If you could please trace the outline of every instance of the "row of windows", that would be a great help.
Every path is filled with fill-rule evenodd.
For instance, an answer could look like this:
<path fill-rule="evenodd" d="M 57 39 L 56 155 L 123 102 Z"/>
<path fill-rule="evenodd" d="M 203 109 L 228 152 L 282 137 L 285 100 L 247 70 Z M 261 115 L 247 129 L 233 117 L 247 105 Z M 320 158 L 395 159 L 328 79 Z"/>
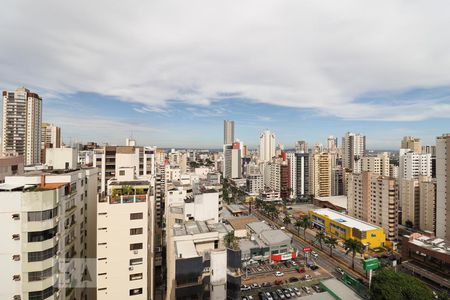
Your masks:
<path fill-rule="evenodd" d="M 28 212 L 28 221 L 32 222 L 33 221 L 42 221 L 54 218 L 58 215 L 58 209 L 57 207 L 52 209 L 41 211 Z"/>
<path fill-rule="evenodd" d="M 130 220 L 143 219 L 143 213 L 131 213 L 130 216 Z"/>
<path fill-rule="evenodd" d="M 50 239 L 54 237 L 58 231 L 58 226 L 54 226 L 56 227 L 47 230 L 34 232 L 28 232 L 28 242 L 39 242 L 44 241 Z"/>
<path fill-rule="evenodd" d="M 43 300 L 48 298 L 58 291 L 59 290 L 55 287 L 52 286 L 45 289 L 46 290 L 30 292 L 29 295 L 29 300 Z"/>
<path fill-rule="evenodd" d="M 142 227 L 140 228 L 131 228 L 130 231 L 130 235 L 139 235 L 143 233 L 143 229 Z"/>
<path fill-rule="evenodd" d="M 52 276 L 53 272 L 53 267 L 51 267 L 42 271 L 28 272 L 28 280 L 29 282 L 36 281 L 40 281 Z"/>
<path fill-rule="evenodd" d="M 31 262 L 42 261 L 50 258 L 56 255 L 56 254 L 58 250 L 58 245 L 57 245 L 52 248 L 47 249 L 42 251 L 33 252 L 29 252 L 28 255 L 28 261 Z"/>
<path fill-rule="evenodd" d="M 143 243 L 132 243 L 134 244 L 130 244 L 130 250 L 138 250 L 143 249 Z"/>

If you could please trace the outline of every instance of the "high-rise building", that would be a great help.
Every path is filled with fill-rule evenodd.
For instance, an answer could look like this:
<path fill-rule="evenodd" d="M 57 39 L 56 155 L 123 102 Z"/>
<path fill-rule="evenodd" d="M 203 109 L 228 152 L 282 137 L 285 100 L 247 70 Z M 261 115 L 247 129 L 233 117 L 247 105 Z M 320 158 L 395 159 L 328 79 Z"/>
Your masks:
<path fill-rule="evenodd" d="M 345 177 L 346 173 L 344 171 L 341 166 L 337 166 L 331 169 L 331 196 L 335 196 L 344 195 L 345 191 Z"/>
<path fill-rule="evenodd" d="M 362 171 L 366 171 L 375 173 L 376 174 L 384 176 L 388 176 L 390 175 L 389 168 L 389 158 L 388 154 L 386 152 L 379 154 L 376 156 L 363 156 L 362 159 Z"/>
<path fill-rule="evenodd" d="M 289 165 L 290 177 L 290 195 L 293 199 L 297 197 L 297 167 L 296 154 L 293 152 L 289 152 L 285 154 Z"/>
<path fill-rule="evenodd" d="M 309 153 L 306 152 L 300 153 L 295 153 L 295 158 L 296 168 L 295 166 L 296 174 L 295 179 L 296 193 L 297 197 L 302 196 L 308 196 L 311 194 L 309 185 L 310 183 L 310 164 Z"/>
<path fill-rule="evenodd" d="M 333 136 L 329 136 L 327 139 L 327 148 L 328 152 L 329 152 L 333 153 L 337 151 L 338 141 L 338 139 Z"/>
<path fill-rule="evenodd" d="M 420 212 L 420 219 L 419 228 L 424 231 L 436 232 L 436 180 L 422 180 L 419 182 L 420 198 L 420 202 L 419 206 Z"/>
<path fill-rule="evenodd" d="M 21 176 L 11 176 L 5 178 L 5 183 L 0 185 L 0 198 L 9 200 L 0 202 L 0 233 L 2 241 L 2 253 L 0 253 L 0 264 L 2 268 L 1 280 L 5 283 L 0 291 L 0 299 L 90 299 L 89 290 L 82 284 L 84 271 L 89 266 L 84 258 L 96 259 L 95 246 L 95 206 L 97 175 L 97 170 L 92 169 L 46 171 L 40 172 L 31 172 Z"/>
<path fill-rule="evenodd" d="M 409 225 L 409 223 L 415 228 L 419 229 L 420 219 L 420 196 L 419 179 L 414 178 L 407 180 L 403 178 L 399 184 L 399 194 L 400 204 L 402 211 L 402 221 L 401 219 L 403 225 Z"/>
<path fill-rule="evenodd" d="M 437 182 L 436 189 L 436 236 L 450 240 L 450 133 L 448 133 L 436 138 L 436 178 Z"/>
<path fill-rule="evenodd" d="M 343 167 L 351 170 L 355 173 L 360 173 L 362 170 L 362 160 L 361 160 L 365 153 L 366 147 L 366 137 L 358 133 L 347 132 L 345 136 L 344 136 L 342 140 L 343 158 Z"/>
<path fill-rule="evenodd" d="M 417 178 L 420 176 L 432 176 L 431 154 L 424 154 L 412 152 L 407 152 L 400 156 L 399 163 L 399 179 L 407 179 Z"/>
<path fill-rule="evenodd" d="M 242 162 L 240 146 L 239 142 L 235 142 L 228 145 L 224 145 L 224 152 L 223 175 L 224 178 L 242 178 Z"/>
<path fill-rule="evenodd" d="M 276 147 L 275 134 L 269 131 L 270 130 L 266 130 L 261 133 L 260 137 L 259 156 L 261 162 L 267 162 L 271 161 L 274 156 L 275 158 L 275 149 Z"/>
<path fill-rule="evenodd" d="M 24 156 L 26 165 L 36 164 L 40 162 L 41 156 L 41 140 L 42 108 L 42 99 L 38 94 L 30 92 L 27 88 L 17 88 L 14 92 L 3 91 L 3 120 L 2 143 L 2 153 L 12 152 Z"/>
<path fill-rule="evenodd" d="M 267 163 L 264 169 L 264 184 L 272 190 L 278 192 L 280 192 L 281 186 L 281 164 L 278 160 L 271 162 Z"/>
<path fill-rule="evenodd" d="M 247 175 L 246 179 L 247 183 L 247 190 L 250 196 L 251 195 L 257 195 L 264 190 L 264 180 L 262 175 L 260 174 L 256 174 L 252 173 L 254 174 Z"/>
<path fill-rule="evenodd" d="M 42 136 L 41 141 L 42 145 L 48 145 L 50 146 L 46 148 L 60 148 L 61 146 L 61 128 L 53 124 L 46 123 L 42 123 Z"/>
<path fill-rule="evenodd" d="M 303 140 L 299 140 L 301 141 L 297 141 L 295 145 L 295 152 L 298 153 L 307 153 L 308 151 L 307 142 Z"/>
<path fill-rule="evenodd" d="M 290 181 L 291 183 L 290 172 L 290 166 L 288 161 L 282 161 L 280 167 L 280 197 L 283 199 L 289 199 L 291 194 L 291 190 L 290 185 L 291 187 Z"/>
<path fill-rule="evenodd" d="M 401 142 L 401 146 L 400 149 L 410 149 L 408 150 L 417 153 L 421 153 L 422 149 L 421 142 L 420 138 L 416 138 L 411 136 L 404 136 Z"/>
<path fill-rule="evenodd" d="M 362 220 L 382 227 L 388 240 L 392 241 L 397 238 L 398 208 L 398 202 L 397 183 L 395 179 L 388 177 L 375 174 L 371 172 L 363 172 L 358 174 L 356 173 L 349 174 L 348 179 L 347 195 L 348 199 L 348 214 Z"/>
<path fill-rule="evenodd" d="M 133 295 L 132 299 L 153 299 L 154 286 L 153 282 L 154 278 L 154 242 L 155 220 L 154 184 L 151 176 L 136 177 L 134 167 L 119 167 L 119 171 L 115 177 L 109 180 L 107 188 L 107 195 L 99 198 L 97 206 L 97 283 L 97 299 L 126 299 Z"/>
<path fill-rule="evenodd" d="M 310 170 L 311 170 L 310 177 L 310 188 L 311 194 L 317 197 L 327 197 L 331 196 L 331 154 L 324 152 L 312 155 Z"/>
<path fill-rule="evenodd" d="M 94 150 L 94 166 L 99 169 L 99 192 L 106 192 L 107 183 L 109 179 L 114 178 L 118 172 L 118 168 L 125 166 L 134 166 L 136 176 L 150 175 L 154 175 L 156 170 L 155 159 L 155 147 L 116 146 L 105 146 L 102 148 Z"/>
<path fill-rule="evenodd" d="M 232 144 L 234 141 L 234 121 L 228 120 L 224 120 L 224 140 L 223 144 Z"/>

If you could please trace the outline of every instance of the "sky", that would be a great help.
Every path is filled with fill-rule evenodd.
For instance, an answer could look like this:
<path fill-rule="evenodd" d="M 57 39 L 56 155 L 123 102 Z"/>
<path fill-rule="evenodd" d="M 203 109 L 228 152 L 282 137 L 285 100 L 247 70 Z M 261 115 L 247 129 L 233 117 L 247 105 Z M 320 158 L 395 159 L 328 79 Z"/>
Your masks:
<path fill-rule="evenodd" d="M 250 146 L 257 146 L 260 132 L 265 129 L 274 130 L 279 143 L 291 148 L 297 140 L 324 143 L 329 135 L 341 137 L 348 131 L 359 132 L 366 135 L 369 149 L 398 149 L 402 135 L 411 135 L 422 138 L 425 144 L 434 144 L 435 137 L 450 130 L 450 34 L 449 1 L 359 1 L 251 0 L 242 2 L 206 0 L 184 1 L 165 0 L 141 1 L 48 1 L 3 0 L 2 7 L 7 12 L 0 19 L 0 88 L 10 91 L 22 85 L 41 95 L 44 101 L 43 120 L 61 126 L 65 143 L 93 141 L 123 144 L 126 137 L 134 137 L 139 144 L 171 147 L 219 148 L 223 141 L 223 119 L 236 120 L 235 136 Z"/>

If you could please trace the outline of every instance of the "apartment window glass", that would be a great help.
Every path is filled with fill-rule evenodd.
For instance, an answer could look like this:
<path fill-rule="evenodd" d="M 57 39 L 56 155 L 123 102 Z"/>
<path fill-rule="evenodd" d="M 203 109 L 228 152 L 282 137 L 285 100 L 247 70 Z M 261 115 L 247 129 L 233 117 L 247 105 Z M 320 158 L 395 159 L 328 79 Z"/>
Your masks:
<path fill-rule="evenodd" d="M 58 230 L 58 228 L 56 225 L 54 228 L 42 231 L 32 232 L 28 232 L 28 242 L 39 242 L 47 240 L 53 238 L 56 234 Z"/>
<path fill-rule="evenodd" d="M 137 289 L 133 289 L 129 290 L 129 295 L 131 296 L 138 295 L 142 294 L 142 290 L 144 289 L 141 288 L 135 288 Z"/>
<path fill-rule="evenodd" d="M 129 276 L 129 279 L 130 281 L 139 280 L 143 278 L 143 273 L 138 273 L 134 274 L 130 274 Z"/>
<path fill-rule="evenodd" d="M 52 273 L 53 267 L 51 267 L 42 271 L 28 272 L 28 281 L 40 281 L 52 276 Z"/>
<path fill-rule="evenodd" d="M 139 265 L 143 263 L 143 258 L 137 258 L 133 259 L 130 259 L 130 264 L 131 266 L 135 265 Z"/>
<path fill-rule="evenodd" d="M 132 243 L 134 244 L 130 244 L 130 250 L 139 250 L 143 248 L 143 244 L 141 243 Z"/>
<path fill-rule="evenodd" d="M 55 246 L 55 247 L 47 249 L 42 251 L 30 252 L 28 254 L 28 260 L 29 262 L 33 262 L 45 260 L 55 256 L 58 250 L 58 245 Z"/>
<path fill-rule="evenodd" d="M 139 235 L 143 233 L 143 228 L 131 228 L 130 231 L 130 235 Z"/>
<path fill-rule="evenodd" d="M 49 287 L 45 289 L 46 290 L 30 292 L 29 295 L 29 300 L 43 300 L 48 298 L 54 294 L 58 289 L 52 286 Z"/>
<path fill-rule="evenodd" d="M 130 216 L 130 220 L 143 219 L 143 213 L 131 213 Z"/>
<path fill-rule="evenodd" d="M 58 215 L 58 209 L 57 207 L 52 209 L 41 211 L 28 212 L 28 221 L 31 222 L 38 221 L 42 221 L 54 218 L 55 217 Z"/>

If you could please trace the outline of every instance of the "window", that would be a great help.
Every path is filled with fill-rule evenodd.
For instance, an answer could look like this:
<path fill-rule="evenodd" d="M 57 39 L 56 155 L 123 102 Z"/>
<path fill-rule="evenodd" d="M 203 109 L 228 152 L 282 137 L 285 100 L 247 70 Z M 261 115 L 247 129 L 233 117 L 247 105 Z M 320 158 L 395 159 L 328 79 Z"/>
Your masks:
<path fill-rule="evenodd" d="M 143 213 L 131 213 L 130 216 L 130 220 L 143 219 Z"/>
<path fill-rule="evenodd" d="M 42 271 L 28 272 L 28 281 L 32 282 L 33 281 L 40 281 L 52 276 L 52 267 L 49 268 Z"/>
<path fill-rule="evenodd" d="M 41 300 L 46 299 L 53 295 L 58 289 L 52 286 L 49 287 L 45 289 L 46 290 L 31 292 L 30 291 L 28 300 Z"/>
<path fill-rule="evenodd" d="M 54 228 L 42 231 L 34 232 L 28 232 L 28 242 L 39 242 L 47 240 L 53 238 L 56 234 L 58 229 L 56 225 Z"/>
<path fill-rule="evenodd" d="M 139 235 L 143 233 L 143 228 L 131 228 L 130 231 L 130 235 Z"/>
<path fill-rule="evenodd" d="M 135 288 L 137 289 L 133 289 L 129 290 L 129 295 L 131 296 L 138 295 L 142 294 L 142 288 Z"/>
<path fill-rule="evenodd" d="M 135 265 L 139 265 L 143 263 L 143 258 L 137 258 L 133 259 L 130 259 L 130 264 L 131 266 Z"/>
<path fill-rule="evenodd" d="M 133 243 L 135 244 L 130 244 L 130 250 L 139 250 L 143 248 L 143 244 L 141 243 Z"/>
<path fill-rule="evenodd" d="M 28 212 L 28 220 L 29 222 L 38 221 L 42 221 L 54 218 L 55 217 L 58 215 L 58 209 L 57 207 L 52 209 L 41 211 Z"/>
<path fill-rule="evenodd" d="M 42 261 L 50 258 L 56 255 L 56 254 L 58 250 L 58 245 L 55 246 L 55 247 L 44 250 L 43 251 L 31 252 L 28 253 L 28 261 L 31 262 Z"/>
<path fill-rule="evenodd" d="M 120 176 L 124 176 L 125 175 L 125 171 L 124 170 L 120 170 L 119 173 Z"/>
<path fill-rule="evenodd" d="M 137 273 L 135 274 L 131 274 L 129 275 L 129 279 L 130 281 L 139 280 L 143 278 L 143 274 L 141 273 Z"/>

